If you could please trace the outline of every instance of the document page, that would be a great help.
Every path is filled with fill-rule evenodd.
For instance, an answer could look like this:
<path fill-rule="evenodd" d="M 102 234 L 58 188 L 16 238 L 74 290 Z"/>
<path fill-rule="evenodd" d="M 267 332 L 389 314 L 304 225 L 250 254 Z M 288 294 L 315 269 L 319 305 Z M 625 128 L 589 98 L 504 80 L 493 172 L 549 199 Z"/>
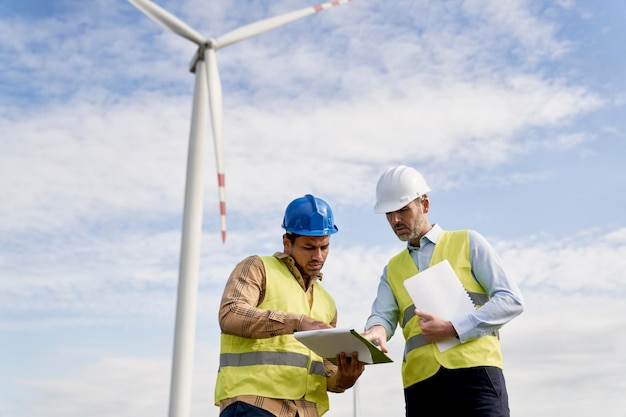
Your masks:
<path fill-rule="evenodd" d="M 448 261 L 444 260 L 413 276 L 404 281 L 404 285 L 417 309 L 439 316 L 447 320 L 473 312 L 475 307 Z M 437 343 L 437 347 L 442 352 L 460 343 L 457 338 L 453 337 Z"/>

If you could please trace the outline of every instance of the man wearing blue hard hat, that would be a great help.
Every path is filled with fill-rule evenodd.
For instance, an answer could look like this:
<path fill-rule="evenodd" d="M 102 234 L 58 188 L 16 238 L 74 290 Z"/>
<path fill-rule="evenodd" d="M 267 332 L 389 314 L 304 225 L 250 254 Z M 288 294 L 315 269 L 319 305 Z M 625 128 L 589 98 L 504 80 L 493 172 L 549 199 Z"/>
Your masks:
<path fill-rule="evenodd" d="M 343 353 L 337 356 L 337 366 L 317 355 L 295 339 L 293 332 L 336 327 L 337 312 L 334 300 L 320 284 L 323 266 L 329 252 L 330 236 L 338 231 L 330 206 L 320 198 L 308 194 L 292 201 L 286 208 L 282 225 L 286 232 L 282 235 L 283 251 L 270 256 L 253 255 L 246 258 L 235 267 L 226 284 L 219 311 L 219 322 L 222 329 L 220 363 L 215 390 L 215 404 L 220 406 L 220 417 L 319 417 L 329 409 L 328 391 L 340 393 L 353 386 L 365 367 L 354 352 L 349 359 Z"/>

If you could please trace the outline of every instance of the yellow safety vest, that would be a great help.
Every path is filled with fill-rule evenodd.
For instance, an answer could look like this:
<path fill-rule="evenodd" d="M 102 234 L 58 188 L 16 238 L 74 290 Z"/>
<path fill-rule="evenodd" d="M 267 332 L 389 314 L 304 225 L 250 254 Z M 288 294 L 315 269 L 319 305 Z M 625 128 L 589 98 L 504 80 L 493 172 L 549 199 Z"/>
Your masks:
<path fill-rule="evenodd" d="M 304 399 L 315 403 L 320 416 L 329 410 L 325 370 L 322 358 L 302 344 L 291 334 L 259 339 L 247 338 L 221 333 L 220 365 L 215 390 L 215 405 L 219 405 L 220 401 L 242 395 L 251 395 L 281 399 Z M 318 320 L 330 322 L 336 314 L 336 306 L 333 299 L 318 282 L 314 283 L 314 300 L 310 308 L 306 294 L 286 266 L 274 256 L 262 256 L 266 273 L 266 290 L 264 300 L 257 308 L 268 310 L 278 310 L 305 314 Z"/>
<path fill-rule="evenodd" d="M 436 344 L 428 342 L 421 333 L 417 317 L 414 312 L 415 306 L 403 284 L 403 281 L 419 272 L 409 251 L 405 249 L 388 262 L 387 277 L 401 312 L 400 322 L 406 342 L 402 366 L 403 386 L 406 388 L 435 374 L 441 366 L 450 369 L 466 368 L 480 366 L 494 366 L 502 368 L 502 356 L 499 339 L 495 333 L 458 345 L 443 352 L 439 351 Z M 484 304 L 488 299 L 488 295 L 472 276 L 469 253 L 469 231 L 443 232 L 436 244 L 430 264 L 432 266 L 447 259 L 477 308 Z"/>

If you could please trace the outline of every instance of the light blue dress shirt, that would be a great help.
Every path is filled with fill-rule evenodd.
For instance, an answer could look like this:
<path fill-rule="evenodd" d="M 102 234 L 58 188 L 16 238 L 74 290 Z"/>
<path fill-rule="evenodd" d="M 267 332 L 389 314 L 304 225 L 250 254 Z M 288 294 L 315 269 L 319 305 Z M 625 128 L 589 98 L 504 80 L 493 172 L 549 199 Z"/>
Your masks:
<path fill-rule="evenodd" d="M 501 259 L 493 248 L 483 236 L 476 231 L 470 230 L 469 235 L 471 269 L 475 280 L 482 286 L 490 298 L 481 308 L 470 314 L 460 317 L 455 317 L 450 319 L 462 343 L 478 338 L 498 329 L 523 311 L 523 301 L 521 293 L 514 279 L 504 270 Z M 385 327 L 388 341 L 393 335 L 401 315 L 398 305 L 387 278 L 387 266 L 385 266 L 378 288 L 377 296 L 372 305 L 371 314 L 366 323 L 365 330 L 377 324 Z M 421 238 L 419 247 L 406 245 L 419 271 L 428 269 L 436 243 L 444 230 L 438 224 L 434 224 L 430 231 Z"/>

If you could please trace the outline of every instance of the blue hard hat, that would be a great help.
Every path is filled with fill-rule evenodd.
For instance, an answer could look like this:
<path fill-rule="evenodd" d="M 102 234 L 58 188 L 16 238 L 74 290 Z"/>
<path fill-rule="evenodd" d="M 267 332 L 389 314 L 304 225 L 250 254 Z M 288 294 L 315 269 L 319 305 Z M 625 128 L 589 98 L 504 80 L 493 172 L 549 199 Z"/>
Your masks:
<path fill-rule="evenodd" d="M 332 210 L 328 204 L 323 200 L 312 195 L 308 194 L 303 197 L 298 198 L 292 201 L 286 209 L 283 221 L 282 226 L 287 232 L 309 236 L 322 236 L 336 233 L 338 229 L 334 222 Z"/>

